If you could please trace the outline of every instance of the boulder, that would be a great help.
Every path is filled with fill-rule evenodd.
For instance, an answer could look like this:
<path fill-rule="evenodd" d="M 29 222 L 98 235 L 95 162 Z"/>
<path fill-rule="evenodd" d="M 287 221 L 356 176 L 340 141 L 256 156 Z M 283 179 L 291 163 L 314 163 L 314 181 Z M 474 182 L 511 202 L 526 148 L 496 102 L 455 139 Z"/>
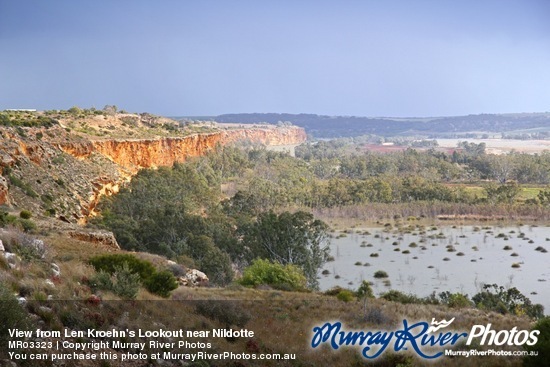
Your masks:
<path fill-rule="evenodd" d="M 60 269 L 58 265 L 54 263 L 51 264 L 51 269 L 54 277 L 59 277 L 60 275 Z"/>
<path fill-rule="evenodd" d="M 195 269 L 188 269 L 184 276 L 178 278 L 179 285 L 190 287 L 195 287 L 208 286 L 209 282 L 207 275 L 200 271 Z"/>
<path fill-rule="evenodd" d="M 113 233 L 111 232 L 95 231 L 97 232 L 77 231 L 72 231 L 68 233 L 71 237 L 79 240 L 96 244 L 100 244 L 119 250 L 120 248 Z"/>

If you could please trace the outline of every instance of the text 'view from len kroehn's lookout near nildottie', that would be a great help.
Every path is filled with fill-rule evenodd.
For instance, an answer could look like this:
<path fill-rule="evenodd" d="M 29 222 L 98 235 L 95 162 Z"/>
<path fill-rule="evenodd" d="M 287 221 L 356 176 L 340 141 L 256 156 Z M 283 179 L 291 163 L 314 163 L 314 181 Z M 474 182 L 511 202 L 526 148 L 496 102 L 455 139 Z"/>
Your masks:
<path fill-rule="evenodd" d="M 549 267 L 550 225 L 550 113 L 492 114 L 427 118 L 351 117 L 304 114 L 239 114 L 204 117 L 170 117 L 124 111 L 113 105 L 102 109 L 73 107 L 68 110 L 6 110 L 0 112 L 1 154 L 0 205 L 0 315 L 0 359 L 15 366 L 85 365 L 150 365 L 235 366 L 359 365 L 371 359 L 375 364 L 413 366 L 435 358 L 444 365 L 539 365 L 548 349 Z"/>

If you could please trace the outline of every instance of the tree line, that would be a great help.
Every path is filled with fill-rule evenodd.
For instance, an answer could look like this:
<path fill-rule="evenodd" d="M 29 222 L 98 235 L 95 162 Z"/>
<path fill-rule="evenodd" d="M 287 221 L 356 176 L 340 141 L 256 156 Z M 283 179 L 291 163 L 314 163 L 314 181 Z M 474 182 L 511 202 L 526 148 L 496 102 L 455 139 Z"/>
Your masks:
<path fill-rule="evenodd" d="M 152 252 L 178 259 L 181 263 L 196 266 L 206 272 L 214 283 L 225 284 L 231 281 L 235 265 L 243 268 L 257 258 L 267 259 L 281 263 L 298 265 L 307 277 L 309 286 L 316 287 L 316 273 L 327 257 L 328 227 L 309 213 L 312 209 L 378 203 L 441 202 L 467 204 L 488 203 L 514 205 L 521 190 L 520 183 L 547 183 L 550 154 L 530 155 L 516 153 L 500 156 L 486 154 L 484 145 L 465 143 L 452 154 L 431 150 L 423 151 L 409 150 L 388 154 L 382 154 L 364 151 L 348 141 L 339 140 L 305 145 L 297 148 L 297 157 L 257 148 L 219 147 L 205 156 L 195 158 L 185 163 L 153 170 L 143 170 L 115 196 L 106 199 L 99 205 L 103 215 L 95 223 L 113 231 L 124 249 Z M 542 189 L 538 195 L 526 204 L 550 206 L 550 189 Z M 490 177 L 493 179 L 483 184 L 483 192 L 473 191 L 461 184 Z"/>

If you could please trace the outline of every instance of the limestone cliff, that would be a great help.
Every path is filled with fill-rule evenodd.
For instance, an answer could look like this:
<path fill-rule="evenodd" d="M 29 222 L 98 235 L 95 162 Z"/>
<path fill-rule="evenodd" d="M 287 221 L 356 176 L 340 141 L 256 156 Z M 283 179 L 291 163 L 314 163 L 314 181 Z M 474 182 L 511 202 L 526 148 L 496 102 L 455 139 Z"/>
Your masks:
<path fill-rule="evenodd" d="M 87 217 L 95 215 L 96 207 L 101 197 L 111 195 L 119 190 L 120 186 L 140 169 L 172 165 L 176 162 L 183 162 L 190 157 L 203 155 L 217 146 L 240 142 L 248 142 L 270 146 L 285 145 L 296 145 L 305 141 L 306 137 L 305 131 L 298 127 L 281 127 L 267 126 L 248 128 L 228 128 L 202 134 L 192 134 L 184 136 L 137 139 L 101 137 L 74 133 L 71 129 L 60 127 L 45 128 L 0 128 L 0 133 L 3 138 L 0 143 L 0 167 L 6 180 L 0 181 L 0 204 L 12 205 L 17 208 L 31 210 L 35 213 L 45 213 L 67 222 L 84 223 Z"/>
<path fill-rule="evenodd" d="M 203 155 L 218 145 L 223 145 L 240 141 L 246 141 L 271 146 L 289 145 L 300 144 L 306 140 L 306 135 L 303 129 L 296 127 L 272 128 L 236 129 L 204 134 L 196 134 L 184 137 L 169 137 L 154 139 L 132 139 L 98 140 L 91 141 L 91 145 L 85 144 L 80 147 L 73 145 L 60 147 L 66 152 L 79 158 L 85 157 L 92 152 L 96 152 L 106 157 L 122 167 L 129 170 L 133 173 L 142 168 L 147 168 L 172 165 L 176 162 L 182 162 L 191 157 Z"/>

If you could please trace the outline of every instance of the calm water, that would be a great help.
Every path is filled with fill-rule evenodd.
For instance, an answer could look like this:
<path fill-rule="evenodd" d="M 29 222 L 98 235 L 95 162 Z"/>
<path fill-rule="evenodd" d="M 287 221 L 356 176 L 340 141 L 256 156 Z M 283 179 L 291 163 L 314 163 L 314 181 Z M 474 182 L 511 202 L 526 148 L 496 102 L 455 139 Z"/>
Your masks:
<path fill-rule="evenodd" d="M 331 242 L 331 254 L 336 260 L 325 264 L 324 269 L 331 273 L 320 277 L 321 290 L 325 290 L 337 285 L 355 290 L 362 280 L 373 281 L 375 294 L 379 295 L 390 289 L 394 289 L 426 297 L 434 291 L 439 292 L 445 291 L 466 293 L 471 297 L 482 289 L 482 285 L 495 283 L 507 287 L 516 287 L 535 303 L 544 304 L 546 314 L 550 314 L 550 227 L 523 226 L 493 227 L 460 226 L 408 228 L 408 234 L 405 229 L 387 228 L 375 228 L 365 229 L 371 234 L 352 233 L 343 238 L 334 238 Z M 379 270 L 386 271 L 389 276 L 387 280 L 373 278 L 374 273 Z M 549 251 L 545 253 L 534 250 L 540 246 Z M 519 268 L 512 268 L 512 264 L 519 264 Z M 448 251 L 452 245 L 453 252 Z M 405 249 L 411 253 L 405 254 Z M 376 258 L 370 255 L 378 254 Z"/>

